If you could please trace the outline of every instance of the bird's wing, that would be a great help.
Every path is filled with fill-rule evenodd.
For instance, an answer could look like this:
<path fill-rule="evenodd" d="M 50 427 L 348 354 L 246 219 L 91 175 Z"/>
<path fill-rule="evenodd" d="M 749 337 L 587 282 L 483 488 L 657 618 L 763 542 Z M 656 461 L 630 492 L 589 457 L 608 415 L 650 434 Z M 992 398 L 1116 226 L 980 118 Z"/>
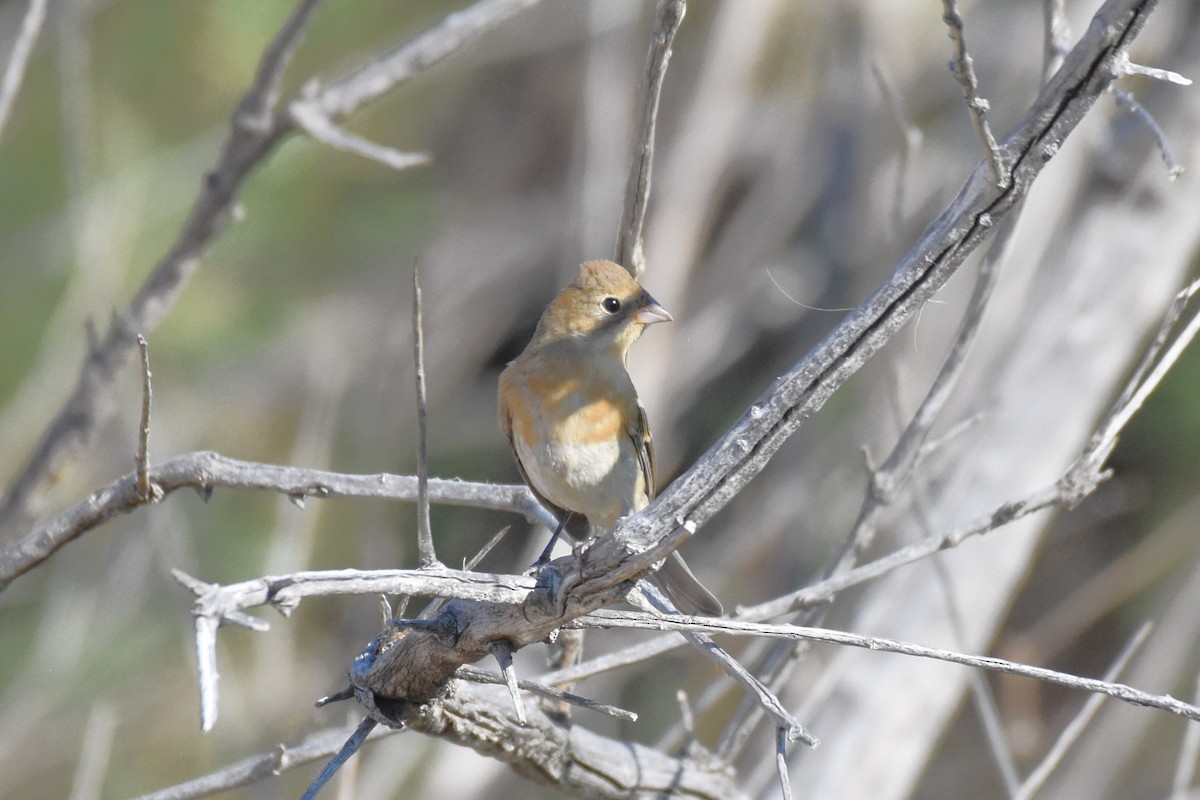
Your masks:
<path fill-rule="evenodd" d="M 656 492 L 656 462 L 652 438 L 645 409 L 639 405 L 637 409 L 636 423 L 630 433 L 644 481 L 647 500 L 653 499 Z"/>
<path fill-rule="evenodd" d="M 552 503 L 538 491 L 531 480 L 522 462 L 514 441 L 511 411 L 501 395 L 499 406 L 500 424 L 522 479 L 539 503 L 549 511 L 561 522 L 569 514 L 566 510 Z"/>

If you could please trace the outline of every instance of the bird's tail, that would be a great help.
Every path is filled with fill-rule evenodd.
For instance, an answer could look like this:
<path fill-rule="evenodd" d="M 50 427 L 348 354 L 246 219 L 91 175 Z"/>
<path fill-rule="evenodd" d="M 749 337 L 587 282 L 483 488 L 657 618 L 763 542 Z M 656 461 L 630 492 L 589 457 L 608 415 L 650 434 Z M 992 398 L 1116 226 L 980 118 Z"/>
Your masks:
<path fill-rule="evenodd" d="M 723 612 L 722 604 L 699 580 L 692 572 L 680 554 L 676 550 L 665 562 L 652 579 L 655 585 L 664 591 L 681 613 L 708 616 L 721 616 Z"/>

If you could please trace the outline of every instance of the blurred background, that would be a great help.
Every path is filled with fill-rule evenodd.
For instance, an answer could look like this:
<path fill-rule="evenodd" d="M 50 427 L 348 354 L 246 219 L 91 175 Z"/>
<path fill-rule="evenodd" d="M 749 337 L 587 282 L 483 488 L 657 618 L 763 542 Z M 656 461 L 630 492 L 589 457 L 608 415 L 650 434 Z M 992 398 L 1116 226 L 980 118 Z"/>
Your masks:
<path fill-rule="evenodd" d="M 408 287 L 418 258 L 424 278 L 432 474 L 499 483 L 519 480 L 495 420 L 495 378 L 529 338 L 541 309 L 586 259 L 613 255 L 654 3 L 632 0 L 538 4 L 346 123 L 351 131 L 402 150 L 430 153 L 433 164 L 401 173 L 293 136 L 245 184 L 242 218 L 219 237 L 168 319 L 149 336 L 155 391 L 151 460 L 207 448 L 235 458 L 360 473 L 411 473 L 416 465 Z M 649 330 L 630 363 L 655 432 L 663 485 L 693 462 L 771 381 L 800 358 L 883 278 L 950 201 L 981 157 L 956 81 L 940 3 L 739 1 L 690 3 L 663 91 L 643 282 L 677 320 Z M 306 511 L 273 494 L 218 490 L 208 502 L 186 491 L 94 530 L 0 594 L 0 795 L 13 798 L 128 797 L 171 785 L 360 715 L 346 705 L 314 709 L 311 701 L 341 687 L 351 658 L 378 628 L 375 598 L 311 599 L 264 635 L 226 628 L 220 634 L 221 716 L 215 733 L 200 736 L 189 595 L 168 574 L 173 566 L 213 583 L 316 568 L 415 566 L 414 508 L 375 500 L 309 500 Z M 265 48 L 294 5 L 283 0 L 54 0 L 0 149 L 0 483 L 7 485 L 75 384 L 90 322 L 103 331 L 174 240 Z M 966 521 L 1061 475 L 1120 386 L 1174 293 L 1193 271 L 1200 197 L 1195 178 L 1200 104 L 1193 89 L 1125 80 L 1162 126 L 1185 175 L 1171 183 L 1146 127 L 1105 97 L 1039 180 L 1016 234 L 976 351 L 935 436 L 970 418 L 977 422 L 934 453 L 887 516 L 872 556 Z M 1142 689 L 1194 698 L 1198 671 L 1200 355 L 1189 355 L 1133 423 L 1112 460 L 1116 476 L 1074 513 L 1040 516 L 963 545 L 938 569 L 919 566 L 838 599 L 829 624 L 1099 676 L 1145 619 L 1158 625 L 1126 680 Z M 882 461 L 939 367 L 975 279 L 974 258 L 927 309 L 783 448 L 767 470 L 685 548 L 689 563 L 730 609 L 793 591 L 816 577 L 853 525 L 867 486 L 861 447 Z M 958 668 L 883 654 L 813 650 L 801 661 L 783 696 L 825 744 L 794 756 L 793 779 L 806 797 L 1009 797 Z M 1158 711 L 1107 708 L 1073 753 L 1047 797 L 1167 797 L 1186 723 Z M 412 734 L 368 746 L 352 769 L 358 798 L 557 796 L 474 753 Z M 967 36 L 998 135 L 1018 123 L 1042 82 L 1042 2 L 963 3 Z M 331 79 L 466 5 L 439 0 L 362 4 L 331 0 L 321 8 L 287 75 L 289 93 L 314 76 Z M 636 725 L 576 716 L 577 724 L 651 744 L 677 719 L 676 687 L 700 698 L 717 676 L 706 660 L 684 649 L 581 686 L 583 694 L 639 712 Z M 1019 679 L 991 680 L 1011 758 L 1021 774 L 1034 767 L 1086 697 Z M 129 368 L 119 404 L 86 454 L 58 477 L 48 517 L 133 469 L 141 378 Z M 435 507 L 432 520 L 440 558 L 459 565 L 506 524 L 515 529 L 480 568 L 518 572 L 532 560 L 545 534 L 511 514 Z M 1135 61 L 1197 75 L 1197 4 L 1163 1 L 1134 50 Z M 772 792 L 773 736 L 761 730 L 738 762 L 748 793 Z M 318 769 L 310 766 L 222 796 L 297 797 Z M 699 738 L 710 745 L 740 698 L 729 690 L 699 717 Z M 0 60 L 6 64 L 27 3 L 0 0 Z M 618 632 L 588 635 L 592 655 L 637 640 Z M 1068 2 L 1070 29 L 1078 36 L 1098 4 Z M 525 652 L 527 675 L 538 671 L 544 653 Z"/>

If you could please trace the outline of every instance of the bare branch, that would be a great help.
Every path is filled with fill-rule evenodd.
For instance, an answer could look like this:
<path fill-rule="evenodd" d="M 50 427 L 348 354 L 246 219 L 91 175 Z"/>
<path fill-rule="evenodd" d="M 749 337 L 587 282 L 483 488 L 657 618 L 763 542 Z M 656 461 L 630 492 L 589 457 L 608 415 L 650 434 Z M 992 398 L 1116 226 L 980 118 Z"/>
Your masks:
<path fill-rule="evenodd" d="M 1150 112 L 1128 92 L 1113 86 L 1111 91 L 1119 106 L 1135 116 L 1148 128 L 1154 140 L 1162 160 L 1168 171 L 1169 180 L 1175 180 L 1183 174 L 1184 168 L 1173 156 L 1166 139 L 1166 134 Z"/>
<path fill-rule="evenodd" d="M 23 81 L 24 73 L 45 18 L 48 0 L 30 0 L 26 13 L 24 17 L 0 85 L 0 139 L 1 139 L 15 101 Z"/>
<path fill-rule="evenodd" d="M 433 160 L 427 153 L 405 153 L 352 134 L 325 117 L 313 103 L 298 99 L 289 106 L 290 115 L 298 127 L 315 140 L 339 150 L 361 156 L 398 171 L 428 164 Z"/>
<path fill-rule="evenodd" d="M 427 405 L 424 353 L 424 337 L 423 304 L 420 282 L 420 262 L 414 265 L 413 278 L 413 350 L 417 412 L 418 441 L 417 454 L 417 510 L 419 563 L 422 568 L 441 566 L 437 558 L 432 537 L 428 488 L 429 483 Z"/>
<path fill-rule="evenodd" d="M 1106 695 L 1130 704 L 1162 710 L 1191 720 L 1200 721 L 1200 707 L 1163 695 L 1151 694 L 1123 684 L 1078 676 L 988 656 L 977 656 L 879 637 L 867 636 L 820 628 L 747 622 L 735 620 L 682 615 L 659 619 L 641 612 L 609 610 L 605 609 L 575 620 L 571 625 L 586 628 L 631 628 L 649 630 L 670 630 L 740 635 L 764 636 L 842 645 L 944 661 L 1003 674 L 1019 675 L 1074 689 Z"/>
<path fill-rule="evenodd" d="M 644 273 L 643 231 L 651 180 L 658 108 L 673 41 L 686 13 L 686 0 L 659 0 L 656 8 L 655 19 L 641 92 L 642 106 L 633 162 L 627 184 L 624 208 L 618 233 L 615 261 L 624 266 L 636 277 Z"/>
<path fill-rule="evenodd" d="M 152 395 L 151 374 L 147 341 L 140 333 L 136 338 L 141 357 L 142 371 L 142 406 L 138 449 L 136 457 L 136 481 L 138 493 L 143 502 L 151 501 L 152 490 L 149 478 L 148 445 L 150 430 L 150 419 Z"/>
<path fill-rule="evenodd" d="M 1009 178 L 995 138 L 985 117 L 990 107 L 988 101 L 979 95 L 977 78 L 974 71 L 973 60 L 966 47 L 963 19 L 958 10 L 956 0 L 943 0 L 943 19 L 949 28 L 950 36 L 955 46 L 955 57 L 951 64 L 955 76 L 962 88 L 977 136 L 984 151 L 993 179 L 998 187 L 1007 187 Z"/>
<path fill-rule="evenodd" d="M 304 101 L 313 103 L 325 119 L 337 121 L 379 98 L 439 62 L 458 52 L 504 21 L 537 4 L 540 0 L 481 0 L 465 10 L 448 15 L 443 21 L 423 34 L 364 64 L 345 77 L 331 83 Z"/>
<path fill-rule="evenodd" d="M 281 492 L 292 498 L 367 497 L 413 502 L 417 497 L 417 478 L 390 474 L 356 475 L 241 461 L 210 452 L 197 452 L 177 456 L 149 470 L 149 480 L 163 496 L 181 488 L 193 488 L 207 498 L 215 487 Z M 133 472 L 104 487 L 20 539 L 0 549 L 0 591 L 20 575 L 36 567 L 64 545 L 118 515 L 132 512 L 144 504 Z M 430 479 L 430 502 L 518 512 L 532 521 L 545 521 L 545 512 L 524 486 L 486 484 L 444 479 Z"/>
<path fill-rule="evenodd" d="M 1117 73 L 1118 77 L 1131 76 L 1142 76 L 1180 86 L 1192 86 L 1192 80 L 1178 73 L 1168 70 L 1141 65 L 1131 61 L 1127 53 L 1120 53 L 1113 58 L 1112 69 Z"/>

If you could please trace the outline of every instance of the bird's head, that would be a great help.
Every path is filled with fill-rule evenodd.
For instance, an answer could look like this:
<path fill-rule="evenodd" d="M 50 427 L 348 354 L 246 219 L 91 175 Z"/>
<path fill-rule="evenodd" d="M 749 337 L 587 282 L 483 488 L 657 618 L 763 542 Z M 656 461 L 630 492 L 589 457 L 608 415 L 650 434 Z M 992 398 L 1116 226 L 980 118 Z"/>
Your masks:
<path fill-rule="evenodd" d="M 605 260 L 583 262 L 578 277 L 555 297 L 540 319 L 534 338 L 534 343 L 541 344 L 578 339 L 602 342 L 611 345 L 622 358 L 647 325 L 672 320 L 671 316 L 621 265 Z"/>

